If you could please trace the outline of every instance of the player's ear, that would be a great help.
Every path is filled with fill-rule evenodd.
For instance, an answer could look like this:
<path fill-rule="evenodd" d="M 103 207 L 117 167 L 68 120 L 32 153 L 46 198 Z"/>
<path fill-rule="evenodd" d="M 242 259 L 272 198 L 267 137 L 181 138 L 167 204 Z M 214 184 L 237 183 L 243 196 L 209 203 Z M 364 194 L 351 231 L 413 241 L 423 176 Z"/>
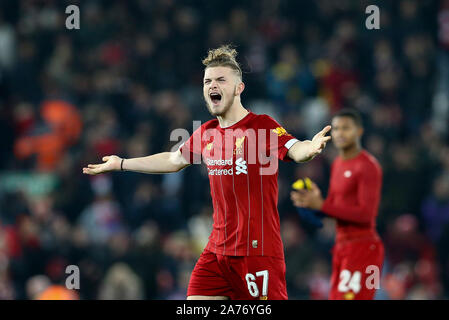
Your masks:
<path fill-rule="evenodd" d="M 364 128 L 360 126 L 357 131 L 358 131 L 358 136 L 361 137 L 362 136 L 364 132 Z"/>
<path fill-rule="evenodd" d="M 236 94 L 237 96 L 241 94 L 244 90 L 245 89 L 245 85 L 244 83 L 240 81 L 237 85 L 235 92 L 235 96 Z"/>

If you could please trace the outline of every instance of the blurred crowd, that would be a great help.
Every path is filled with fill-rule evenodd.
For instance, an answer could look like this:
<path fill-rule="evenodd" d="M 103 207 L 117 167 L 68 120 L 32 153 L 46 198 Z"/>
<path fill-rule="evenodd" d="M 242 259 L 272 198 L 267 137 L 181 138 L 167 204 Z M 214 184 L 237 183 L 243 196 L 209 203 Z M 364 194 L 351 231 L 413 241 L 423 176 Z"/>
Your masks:
<path fill-rule="evenodd" d="M 363 115 L 365 132 L 362 145 L 380 161 L 384 174 L 383 194 L 377 227 L 386 247 L 386 257 L 378 299 L 448 299 L 449 295 L 449 0 L 352 1 L 348 0 L 281 1 L 271 0 L 246 1 L 102 0 L 1 0 L 0 9 L 0 299 L 184 299 L 190 274 L 207 241 L 212 225 L 212 209 L 206 167 L 197 165 L 171 175 L 147 175 L 127 172 L 92 176 L 82 175 L 82 167 L 112 153 L 124 157 L 138 157 L 170 150 L 180 142 L 171 136 L 173 129 L 184 128 L 192 133 L 192 120 L 210 120 L 202 95 L 203 58 L 208 50 L 228 42 L 236 45 L 243 68 L 246 88 L 242 96 L 243 105 L 255 113 L 268 113 L 299 139 L 310 139 L 341 107 L 356 107 Z M 323 228 L 315 231 L 302 223 L 288 197 L 293 178 L 309 176 L 326 194 L 330 165 L 337 152 L 330 144 L 321 156 L 306 164 L 280 164 L 279 207 L 287 268 L 289 299 L 327 299 L 331 267 L 330 251 L 335 237 L 335 221 L 325 218 Z M 80 6 L 80 30 L 65 29 L 66 6 L 73 4 Z M 367 30 L 365 8 L 372 3 L 380 7 L 380 30 Z M 80 267 L 80 290 L 67 290 L 65 284 L 69 265 Z"/>

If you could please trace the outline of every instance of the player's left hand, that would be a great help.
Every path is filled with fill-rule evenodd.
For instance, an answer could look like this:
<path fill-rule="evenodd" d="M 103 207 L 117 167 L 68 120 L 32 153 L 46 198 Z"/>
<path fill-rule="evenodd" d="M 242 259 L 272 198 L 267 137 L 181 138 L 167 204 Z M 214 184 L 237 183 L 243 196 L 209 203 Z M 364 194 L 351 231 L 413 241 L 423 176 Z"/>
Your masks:
<path fill-rule="evenodd" d="M 326 136 L 327 133 L 331 130 L 331 126 L 329 125 L 328 125 L 315 135 L 312 140 L 310 144 L 309 154 L 308 157 L 311 158 L 315 157 L 316 155 L 320 154 L 325 147 L 327 142 L 331 139 L 331 136 Z"/>
<path fill-rule="evenodd" d="M 296 191 L 291 191 L 290 197 L 293 202 L 295 206 L 305 208 L 316 210 L 321 210 L 322 206 L 323 206 L 324 200 L 321 194 L 321 192 L 317 185 L 313 181 L 311 184 L 311 190 L 304 190 L 304 189 Z"/>

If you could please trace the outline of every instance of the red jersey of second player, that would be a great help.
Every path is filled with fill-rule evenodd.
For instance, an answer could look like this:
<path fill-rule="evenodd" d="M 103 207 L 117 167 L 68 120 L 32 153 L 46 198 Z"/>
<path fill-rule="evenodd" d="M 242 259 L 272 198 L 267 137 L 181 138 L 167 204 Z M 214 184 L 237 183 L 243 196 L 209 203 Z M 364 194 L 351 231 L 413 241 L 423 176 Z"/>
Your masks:
<path fill-rule="evenodd" d="M 225 128 L 221 128 L 217 119 L 208 121 L 195 131 L 192 135 L 180 148 L 183 157 L 192 164 L 202 162 L 206 164 L 209 178 L 214 211 L 213 218 L 213 228 L 206 249 L 218 254 L 236 256 L 253 256 L 258 255 L 280 257 L 284 256 L 280 230 L 279 216 L 277 208 L 278 196 L 278 159 L 290 161 L 287 155 L 288 149 L 298 140 L 289 134 L 273 119 L 267 115 L 259 115 L 249 112 L 244 118 L 231 126 Z"/>
<path fill-rule="evenodd" d="M 377 160 L 370 154 L 363 149 L 357 156 L 351 159 L 343 160 L 339 155 L 334 161 L 331 168 L 331 176 L 328 194 L 321 210 L 328 215 L 337 219 L 337 233 L 336 242 L 338 242 L 364 237 L 378 237 L 376 230 L 376 222 L 381 194 L 382 178 L 382 170 Z"/>

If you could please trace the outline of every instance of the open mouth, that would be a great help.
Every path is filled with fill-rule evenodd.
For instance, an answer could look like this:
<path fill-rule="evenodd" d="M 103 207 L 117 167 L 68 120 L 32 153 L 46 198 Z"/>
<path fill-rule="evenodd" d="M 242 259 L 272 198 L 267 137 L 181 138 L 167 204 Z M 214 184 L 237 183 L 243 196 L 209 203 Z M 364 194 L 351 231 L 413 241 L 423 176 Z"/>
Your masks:
<path fill-rule="evenodd" d="M 212 102 L 214 105 L 218 104 L 221 100 L 222 97 L 221 94 L 217 93 L 211 93 L 210 96 L 210 98 Z"/>

